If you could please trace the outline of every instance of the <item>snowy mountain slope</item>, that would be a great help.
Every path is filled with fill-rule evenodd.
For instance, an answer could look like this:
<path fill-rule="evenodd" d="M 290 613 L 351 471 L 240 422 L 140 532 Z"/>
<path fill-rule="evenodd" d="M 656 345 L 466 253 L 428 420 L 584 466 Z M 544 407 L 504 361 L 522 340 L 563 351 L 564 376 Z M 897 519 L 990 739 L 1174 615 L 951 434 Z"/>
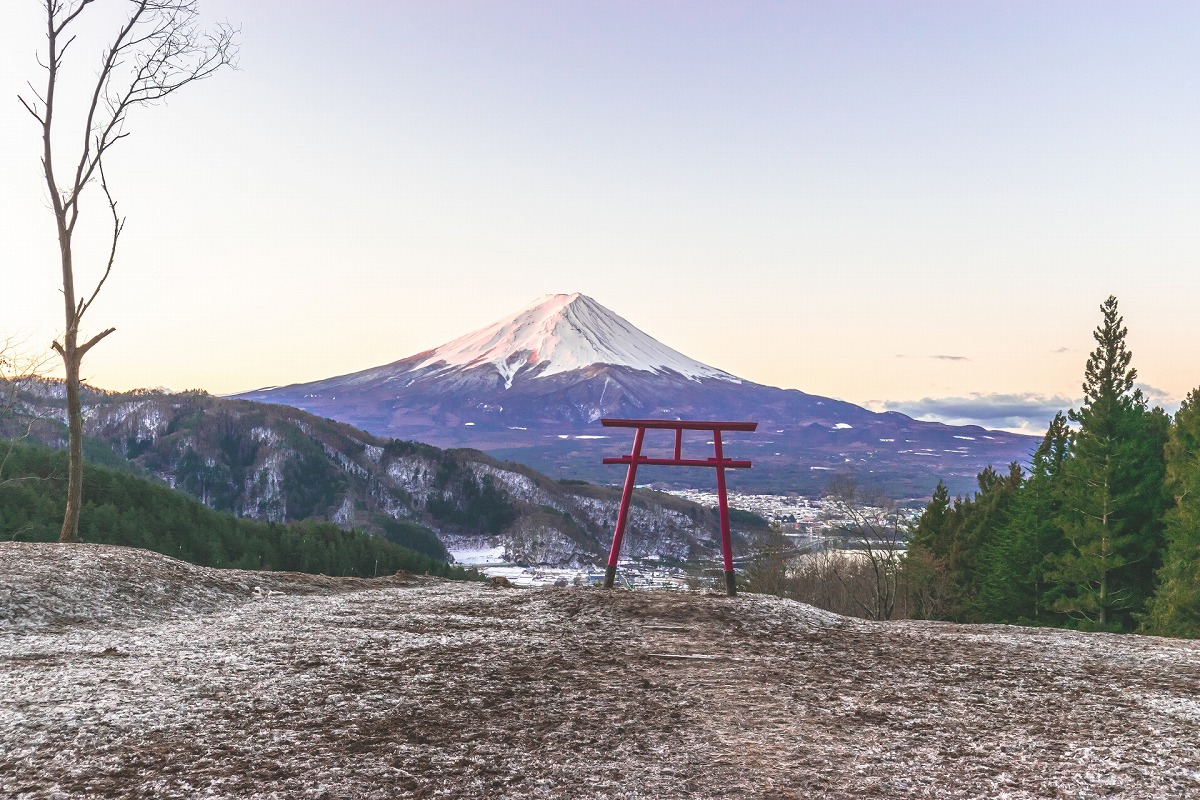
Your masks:
<path fill-rule="evenodd" d="M 955 492 L 969 492 L 982 468 L 1026 460 L 1036 443 L 1033 437 L 918 421 L 898 413 L 876 413 L 842 401 L 756 384 L 703 364 L 659 342 L 587 296 L 548 295 L 506 319 L 433 349 L 384 366 L 310 383 L 265 389 L 240 395 L 243 399 L 291 405 L 382 435 L 427 442 L 442 447 L 472 447 L 528 464 L 553 476 L 617 483 L 622 476 L 600 465 L 602 457 L 628 451 L 628 439 L 600 427 L 602 417 L 756 420 L 759 433 L 731 438 L 740 453 L 755 460 L 755 469 L 731 474 L 731 485 L 750 491 L 820 493 L 833 473 L 849 472 L 897 497 L 927 497 L 940 478 Z M 695 485 L 712 477 L 677 471 L 652 471 L 647 478 L 677 486 Z"/>
<path fill-rule="evenodd" d="M 505 391 L 525 387 L 534 392 L 551 390 L 545 379 L 573 375 L 592 377 L 613 369 L 676 381 L 695 382 L 713 380 L 735 384 L 742 382 L 734 376 L 690 358 L 661 343 L 588 296 L 577 294 L 546 295 L 510 316 L 433 349 L 383 366 L 305 384 L 269 388 L 238 395 L 245 399 L 266 399 L 281 394 L 306 396 L 317 401 L 338 394 L 373 392 L 401 394 L 414 386 L 455 391 L 469 387 Z"/>

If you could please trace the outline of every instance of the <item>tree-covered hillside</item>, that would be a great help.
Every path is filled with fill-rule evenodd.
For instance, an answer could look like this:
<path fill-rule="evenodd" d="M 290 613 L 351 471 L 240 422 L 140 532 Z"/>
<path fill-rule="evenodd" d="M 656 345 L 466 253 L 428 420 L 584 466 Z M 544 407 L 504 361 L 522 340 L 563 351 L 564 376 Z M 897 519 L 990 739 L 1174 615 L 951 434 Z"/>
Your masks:
<path fill-rule="evenodd" d="M 453 577 L 466 577 L 467 573 L 446 563 L 440 544 L 423 530 L 393 529 L 386 538 L 317 521 L 283 524 L 236 518 L 232 514 L 218 512 L 181 493 L 125 471 L 87 464 L 80 532 L 86 542 L 142 547 L 203 566 L 296 571 L 341 576 L 373 577 L 401 570 Z M 0 477 L 0 539 L 28 541 L 56 541 L 60 529 L 65 499 L 67 467 L 66 453 L 32 445 L 18 444 L 4 447 L 7 454 Z"/>

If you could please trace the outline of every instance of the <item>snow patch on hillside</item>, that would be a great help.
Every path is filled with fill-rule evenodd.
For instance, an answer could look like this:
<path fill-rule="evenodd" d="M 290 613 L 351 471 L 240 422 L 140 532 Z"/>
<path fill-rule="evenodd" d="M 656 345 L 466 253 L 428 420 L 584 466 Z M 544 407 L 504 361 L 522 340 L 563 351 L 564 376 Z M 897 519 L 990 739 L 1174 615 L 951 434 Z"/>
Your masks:
<path fill-rule="evenodd" d="M 497 486 L 505 490 L 512 498 L 539 505 L 551 507 L 560 512 L 565 511 L 553 497 L 525 475 L 509 470 L 502 469 L 483 463 L 476 463 L 471 466 L 477 476 L 487 476 L 494 480 Z"/>
<path fill-rule="evenodd" d="M 436 467 L 428 460 L 411 456 L 402 456 L 392 460 L 387 467 L 387 474 L 397 485 L 405 490 L 420 504 L 424 505 L 434 488 L 434 474 Z"/>
<path fill-rule="evenodd" d="M 286 521 L 286 511 L 282 487 L 283 481 L 282 470 L 292 451 L 284 450 L 270 452 L 245 481 L 245 495 L 249 501 L 243 515 L 272 522 L 282 523 Z"/>
<path fill-rule="evenodd" d="M 283 439 L 276 431 L 269 427 L 256 426 L 250 429 L 250 435 L 253 440 L 259 443 L 269 446 L 277 446 Z"/>

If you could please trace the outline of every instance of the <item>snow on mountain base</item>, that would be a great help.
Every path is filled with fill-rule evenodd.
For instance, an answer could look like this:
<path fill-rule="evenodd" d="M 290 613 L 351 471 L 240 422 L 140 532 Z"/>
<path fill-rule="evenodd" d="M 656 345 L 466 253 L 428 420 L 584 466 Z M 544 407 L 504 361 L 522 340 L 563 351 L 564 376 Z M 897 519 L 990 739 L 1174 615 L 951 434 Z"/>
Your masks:
<path fill-rule="evenodd" d="M 187 606 L 194 614 L 148 614 L 140 625 L 124 610 L 131 586 L 158 581 L 169 560 L 130 549 L 112 550 L 101 570 L 84 567 L 96 548 L 0 544 L 0 611 L 11 606 L 9 587 L 20 584 L 21 604 L 70 595 L 54 615 L 0 631 L 0 795 L 30 798 L 92 797 L 390 798 L 400 796 L 844 798 L 853 797 L 1185 797 L 1200 794 L 1200 748 L 1197 744 L 1200 644 L 1151 638 L 929 623 L 874 624 L 844 619 L 793 602 L 760 596 L 585 589 L 521 590 L 433 581 L 370 590 L 368 581 L 296 580 L 302 595 L 262 590 L 274 577 L 242 573 L 186 568 L 173 574 L 213 587 L 214 601 Z M 55 578 L 73 576 L 72 590 Z"/>

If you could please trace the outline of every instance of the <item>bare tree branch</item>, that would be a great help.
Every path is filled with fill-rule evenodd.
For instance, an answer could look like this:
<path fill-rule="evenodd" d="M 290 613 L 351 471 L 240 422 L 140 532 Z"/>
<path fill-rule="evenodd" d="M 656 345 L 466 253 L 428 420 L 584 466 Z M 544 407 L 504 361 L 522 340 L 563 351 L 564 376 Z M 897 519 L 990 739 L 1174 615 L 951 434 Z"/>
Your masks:
<path fill-rule="evenodd" d="M 117 330 L 110 327 L 92 337 L 86 343 L 79 345 L 77 349 L 81 358 L 89 350 L 103 339 Z"/>
<path fill-rule="evenodd" d="M 898 596 L 900 564 L 905 545 L 905 531 L 901 523 L 899 510 L 893 501 L 882 499 L 864 499 L 854 479 L 849 476 L 839 476 L 831 482 L 827 498 L 835 505 L 839 518 L 834 524 L 865 558 L 873 580 L 873 586 L 867 598 L 855 597 L 855 601 L 870 618 L 880 620 L 891 619 Z M 842 580 L 835 565 L 834 573 Z"/>
<path fill-rule="evenodd" d="M 25 108 L 39 123 L 44 124 L 42 116 L 38 113 L 27 103 L 23 97 L 18 96 L 18 100 Z"/>
<path fill-rule="evenodd" d="M 120 30 L 113 46 L 104 54 L 102 67 L 98 75 L 88 108 L 86 121 L 83 127 L 83 146 L 76 170 L 74 183 L 68 195 L 67 207 L 73 213 L 68 229 L 73 230 L 79 214 L 78 200 L 83 187 L 89 179 L 104 151 L 103 142 L 119 119 L 119 114 L 115 114 L 108 124 L 104 137 L 98 137 L 99 146 L 93 160 L 90 150 L 95 123 L 95 116 L 101 96 L 106 95 L 106 88 L 111 79 L 122 42 L 129 34 L 145 9 L 145 3 L 140 3 L 125 25 Z"/>
<path fill-rule="evenodd" d="M 224 24 L 217 25 L 217 34 L 202 37 L 196 26 L 198 14 L 194 0 L 173 0 L 169 2 L 142 0 L 119 32 L 111 48 L 105 53 L 89 105 L 84 132 L 85 139 L 72 188 L 67 194 L 66 204 L 72 215 L 69 226 L 73 231 L 78 214 L 78 200 L 83 188 L 91 179 L 108 148 L 127 135 L 123 129 L 129 110 L 135 106 L 151 104 L 194 82 L 208 78 L 224 66 L 236 67 L 238 30 Z M 133 60 L 133 70 L 123 83 L 124 89 L 113 93 L 113 84 L 127 56 Z M 102 99 L 107 113 L 107 121 L 96 120 Z M 133 33 L 143 21 L 149 25 L 147 32 L 139 37 Z"/>
<path fill-rule="evenodd" d="M 94 2 L 94 0 L 81 0 L 79 6 L 72 12 L 67 15 L 56 28 L 53 24 L 53 20 L 58 14 L 62 7 L 58 2 L 51 1 L 46 4 L 49 15 L 51 29 L 55 36 L 60 35 L 65 28 L 79 16 L 87 6 Z"/>
<path fill-rule="evenodd" d="M 78 307 L 77 316 L 81 318 L 92 304 L 111 273 L 115 260 L 118 241 L 124 226 L 124 220 L 117 214 L 116 202 L 113 198 L 109 189 L 102 163 L 100 169 L 101 185 L 108 202 L 113 219 L 113 230 L 110 251 L 105 271 L 91 295 L 85 302 L 81 300 Z M 95 343 L 98 339 L 90 343 L 88 347 Z M 112 332 L 111 328 L 108 332 Z"/>

